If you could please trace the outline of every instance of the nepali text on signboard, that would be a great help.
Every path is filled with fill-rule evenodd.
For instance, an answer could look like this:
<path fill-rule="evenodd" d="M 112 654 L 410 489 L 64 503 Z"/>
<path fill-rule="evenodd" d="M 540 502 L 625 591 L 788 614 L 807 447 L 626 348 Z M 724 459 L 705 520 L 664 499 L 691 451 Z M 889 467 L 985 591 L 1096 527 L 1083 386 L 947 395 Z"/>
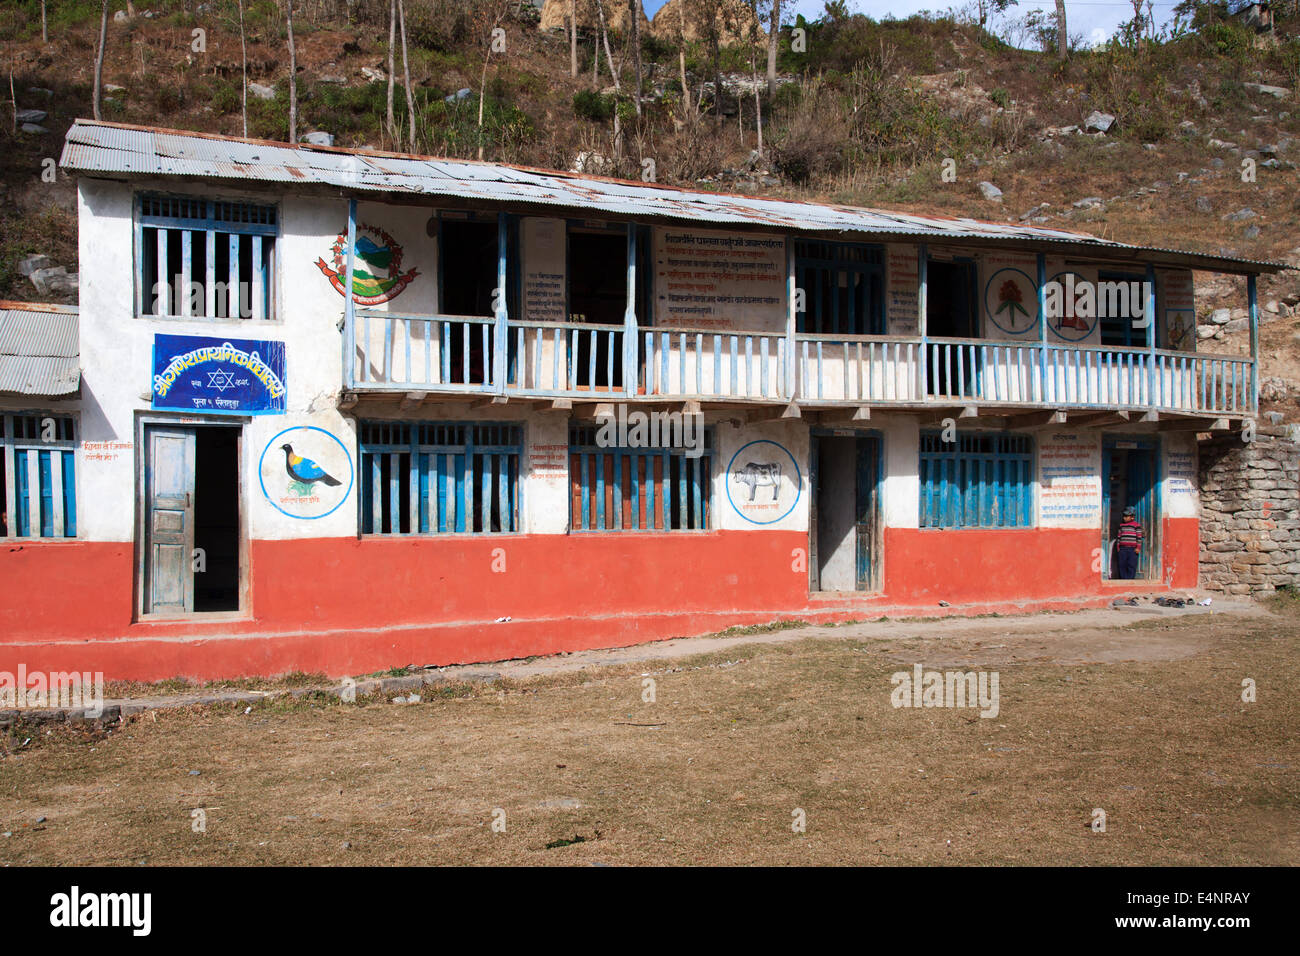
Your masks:
<path fill-rule="evenodd" d="M 283 342 L 159 334 L 154 336 L 152 392 L 152 408 L 242 415 L 283 414 L 286 408 L 285 347 Z"/>

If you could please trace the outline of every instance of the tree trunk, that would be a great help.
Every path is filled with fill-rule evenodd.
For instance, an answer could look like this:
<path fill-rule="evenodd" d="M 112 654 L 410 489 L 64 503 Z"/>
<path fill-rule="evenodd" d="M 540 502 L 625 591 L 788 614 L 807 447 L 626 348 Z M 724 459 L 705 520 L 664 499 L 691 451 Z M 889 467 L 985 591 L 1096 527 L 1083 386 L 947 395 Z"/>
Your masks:
<path fill-rule="evenodd" d="M 404 0 L 397 0 L 398 5 L 399 27 L 401 36 L 402 56 L 402 62 L 404 74 L 404 86 L 407 102 L 409 128 L 408 132 L 409 152 L 416 153 L 416 117 L 410 76 L 407 45 L 407 36 L 404 17 Z"/>
<path fill-rule="evenodd" d="M 694 111 L 694 106 L 688 84 L 687 77 L 685 55 L 686 38 L 685 31 L 685 0 L 679 0 L 678 4 L 679 28 L 679 57 L 680 79 L 684 103 Z"/>
<path fill-rule="evenodd" d="M 47 12 L 46 9 L 46 0 L 41 0 L 41 12 L 42 40 L 43 44 L 48 44 Z"/>
<path fill-rule="evenodd" d="M 395 59 L 396 30 L 397 20 L 397 0 L 390 0 L 390 27 L 388 45 L 387 70 L 388 70 L 386 112 L 386 125 L 388 136 L 394 149 L 397 145 L 397 139 L 394 110 Z"/>
<path fill-rule="evenodd" d="M 99 40 L 94 69 L 94 80 L 92 104 L 92 115 L 97 122 L 101 119 L 102 74 L 107 28 L 109 0 L 102 0 L 101 11 L 101 19 Z"/>
<path fill-rule="evenodd" d="M 640 21 L 641 5 L 640 0 L 628 0 L 629 14 L 632 20 L 632 34 L 634 49 L 634 61 L 636 73 L 635 92 L 635 110 L 637 117 L 641 117 L 642 111 L 641 97 L 642 93 L 642 66 L 640 28 Z"/>
<path fill-rule="evenodd" d="M 771 0 L 772 4 L 770 27 L 768 39 L 767 82 L 767 89 L 769 98 L 774 97 L 776 92 L 777 61 L 780 21 L 780 0 Z"/>
<path fill-rule="evenodd" d="M 1055 0 L 1057 19 L 1057 34 L 1058 56 L 1063 61 L 1068 58 L 1068 37 L 1065 5 L 1064 0 Z"/>
<path fill-rule="evenodd" d="M 244 23 L 244 13 L 243 0 L 238 0 L 242 64 L 242 111 L 243 137 L 248 138 L 248 130 L 247 95 L 248 89 L 246 43 Z"/>
<path fill-rule="evenodd" d="M 576 10 L 577 0 L 570 0 L 569 7 L 569 30 L 570 52 L 570 65 L 571 77 L 577 79 L 579 70 L 578 63 L 576 25 Z"/>
<path fill-rule="evenodd" d="M 290 62 L 289 67 L 290 72 L 289 83 L 289 143 L 297 143 L 297 100 L 296 77 L 296 51 L 293 28 L 293 0 L 286 0 L 287 37 Z"/>
<path fill-rule="evenodd" d="M 621 126 L 621 120 L 618 109 L 617 95 L 620 91 L 620 85 L 618 73 L 615 69 L 613 60 L 609 45 L 608 32 L 603 12 L 603 5 L 602 0 L 596 0 L 599 20 L 599 26 L 608 65 L 616 92 L 613 119 L 613 158 L 616 164 L 620 156 Z"/>

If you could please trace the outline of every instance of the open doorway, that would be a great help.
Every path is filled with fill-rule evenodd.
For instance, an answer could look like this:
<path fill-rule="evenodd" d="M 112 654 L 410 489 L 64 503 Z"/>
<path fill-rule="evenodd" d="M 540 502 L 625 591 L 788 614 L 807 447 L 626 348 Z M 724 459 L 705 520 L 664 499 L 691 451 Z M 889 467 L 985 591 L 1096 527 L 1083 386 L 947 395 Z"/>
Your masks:
<path fill-rule="evenodd" d="M 1155 580 L 1159 578 L 1159 524 L 1157 450 L 1155 440 L 1110 438 L 1104 441 L 1102 458 L 1104 491 L 1103 500 L 1103 579 L 1122 579 L 1119 545 L 1119 533 L 1125 510 L 1131 508 L 1142 531 L 1135 576 L 1139 580 Z"/>
<path fill-rule="evenodd" d="M 194 612 L 239 611 L 241 606 L 241 555 L 239 467 L 241 428 L 229 426 L 176 426 L 168 424 L 145 425 L 143 597 L 146 614 L 184 614 Z"/>
<path fill-rule="evenodd" d="M 440 221 L 439 255 L 442 278 L 439 309 L 444 316 L 474 316 L 490 318 L 495 316 L 494 293 L 498 284 L 499 250 L 499 227 L 496 221 L 447 219 Z M 446 339 L 440 344 L 448 355 L 453 381 L 479 385 L 487 382 L 491 366 L 494 337 L 490 329 L 485 336 L 481 323 L 467 326 L 452 322 L 448 328 L 439 322 L 440 333 Z"/>
<path fill-rule="evenodd" d="M 978 301 L 975 263 L 968 260 L 948 261 L 929 259 L 926 270 L 926 329 L 928 338 L 979 338 Z M 963 392 L 972 397 L 977 395 L 977 367 L 975 350 L 953 348 L 931 343 L 927 357 L 929 394 L 959 396 Z"/>
<path fill-rule="evenodd" d="M 586 230 L 571 228 L 568 237 L 568 316 L 571 323 L 622 328 L 627 307 L 628 241 L 625 233 L 605 230 Z M 575 366 L 577 387 L 596 389 L 621 389 L 624 383 L 621 339 L 611 331 L 583 329 L 577 332 L 569 359 Z"/>
<path fill-rule="evenodd" d="M 880 439 L 875 436 L 847 433 L 814 434 L 812 438 L 812 497 L 810 521 L 810 589 L 814 591 L 868 591 L 877 589 L 879 578 L 879 487 L 881 479 Z"/>

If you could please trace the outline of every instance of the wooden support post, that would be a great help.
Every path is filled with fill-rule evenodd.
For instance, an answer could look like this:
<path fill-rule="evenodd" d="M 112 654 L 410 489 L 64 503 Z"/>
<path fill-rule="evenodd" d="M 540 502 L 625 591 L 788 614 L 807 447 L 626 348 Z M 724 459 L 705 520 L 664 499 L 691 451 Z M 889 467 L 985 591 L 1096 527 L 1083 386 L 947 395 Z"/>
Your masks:
<path fill-rule="evenodd" d="M 1038 320 L 1040 324 L 1040 388 L 1039 401 L 1045 404 L 1048 400 L 1047 378 L 1048 372 L 1048 338 L 1047 334 L 1048 320 L 1046 313 L 1046 259 L 1045 254 L 1039 253 L 1036 258 Z"/>
<path fill-rule="evenodd" d="M 746 416 L 746 422 L 750 424 L 768 421 L 781 420 L 800 420 L 801 412 L 797 403 L 791 402 L 783 406 L 767 406 L 748 412 Z"/>
<path fill-rule="evenodd" d="M 1251 402 L 1249 411 L 1257 414 L 1259 407 L 1259 382 L 1258 378 L 1259 344 L 1258 325 L 1259 327 L 1257 288 L 1257 276 L 1252 273 L 1247 276 L 1249 327 L 1251 366 L 1251 381 L 1250 386 Z"/>
<path fill-rule="evenodd" d="M 494 345 L 494 353 L 492 365 L 494 380 L 488 388 L 504 395 L 506 383 L 508 331 L 507 277 L 508 226 L 506 213 L 502 212 L 498 214 L 498 254 Z"/>
<path fill-rule="evenodd" d="M 797 280 L 794 242 L 787 236 L 786 243 L 787 300 L 785 367 L 785 398 L 793 402 L 796 397 L 796 363 L 798 304 L 799 291 L 796 284 Z"/>
<path fill-rule="evenodd" d="M 1006 420 L 1006 428 L 1010 429 L 1065 424 L 1067 420 L 1067 414 L 1062 410 L 1053 410 L 1051 411 L 1039 411 L 1018 415 L 1008 416 Z"/>
<path fill-rule="evenodd" d="M 1156 371 L 1156 301 L 1154 264 L 1148 263 L 1146 269 L 1146 276 L 1144 286 L 1144 313 L 1147 320 L 1148 376 L 1148 403 L 1153 412 L 1158 406 Z"/>
<path fill-rule="evenodd" d="M 355 252 L 357 217 L 357 203 L 355 199 L 349 199 L 348 203 L 346 272 L 344 291 L 344 319 L 345 323 L 344 346 L 345 352 L 344 359 L 345 383 L 350 388 L 355 386 L 356 335 L 355 324 L 355 305 L 353 293 L 353 284 L 355 269 Z M 369 360 L 369 350 L 370 342 L 366 342 L 366 361 Z"/>
<path fill-rule="evenodd" d="M 919 379 L 920 393 L 917 397 L 919 401 L 926 402 L 928 391 L 928 371 L 929 365 L 928 342 L 927 307 L 928 292 L 927 283 L 928 247 L 922 242 L 918 247 L 918 329 L 920 341 L 920 375 Z"/>
<path fill-rule="evenodd" d="M 638 386 L 637 340 L 638 330 L 638 320 L 636 312 L 636 286 L 637 226 L 633 223 L 627 223 L 626 299 L 624 321 L 623 360 L 623 371 L 625 394 L 629 397 L 635 396 Z M 685 363 L 685 353 L 680 360 Z"/>
<path fill-rule="evenodd" d="M 586 403 L 573 408 L 572 415 L 573 420 L 585 420 L 611 418 L 615 416 L 615 408 L 614 403 L 600 402 L 598 403 Z"/>

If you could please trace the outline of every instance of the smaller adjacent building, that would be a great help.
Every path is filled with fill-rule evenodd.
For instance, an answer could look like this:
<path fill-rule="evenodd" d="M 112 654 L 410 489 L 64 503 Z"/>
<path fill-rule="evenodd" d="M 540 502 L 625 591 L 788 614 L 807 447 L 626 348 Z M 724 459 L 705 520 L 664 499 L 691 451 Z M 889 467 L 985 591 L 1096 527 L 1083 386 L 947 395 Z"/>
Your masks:
<path fill-rule="evenodd" d="M 841 619 L 952 608 L 963 613 L 1107 602 L 1116 594 L 1198 584 L 1197 433 L 1239 434 L 1257 413 L 1256 336 L 1249 358 L 1198 352 L 1192 269 L 1242 276 L 1255 330 L 1255 277 L 1282 265 L 1111 242 L 1069 231 L 681 190 L 503 165 L 252 141 L 79 120 L 69 132 L 61 165 L 79 180 L 81 314 L 19 306 L 0 313 L 0 393 L 5 459 L 0 668 L 102 670 L 111 678 L 213 677 L 295 670 L 358 673 L 396 665 L 485 660 L 663 638 L 776 619 Z M 1137 581 L 1114 581 L 1116 528 L 1130 506 L 1145 528 Z"/>

